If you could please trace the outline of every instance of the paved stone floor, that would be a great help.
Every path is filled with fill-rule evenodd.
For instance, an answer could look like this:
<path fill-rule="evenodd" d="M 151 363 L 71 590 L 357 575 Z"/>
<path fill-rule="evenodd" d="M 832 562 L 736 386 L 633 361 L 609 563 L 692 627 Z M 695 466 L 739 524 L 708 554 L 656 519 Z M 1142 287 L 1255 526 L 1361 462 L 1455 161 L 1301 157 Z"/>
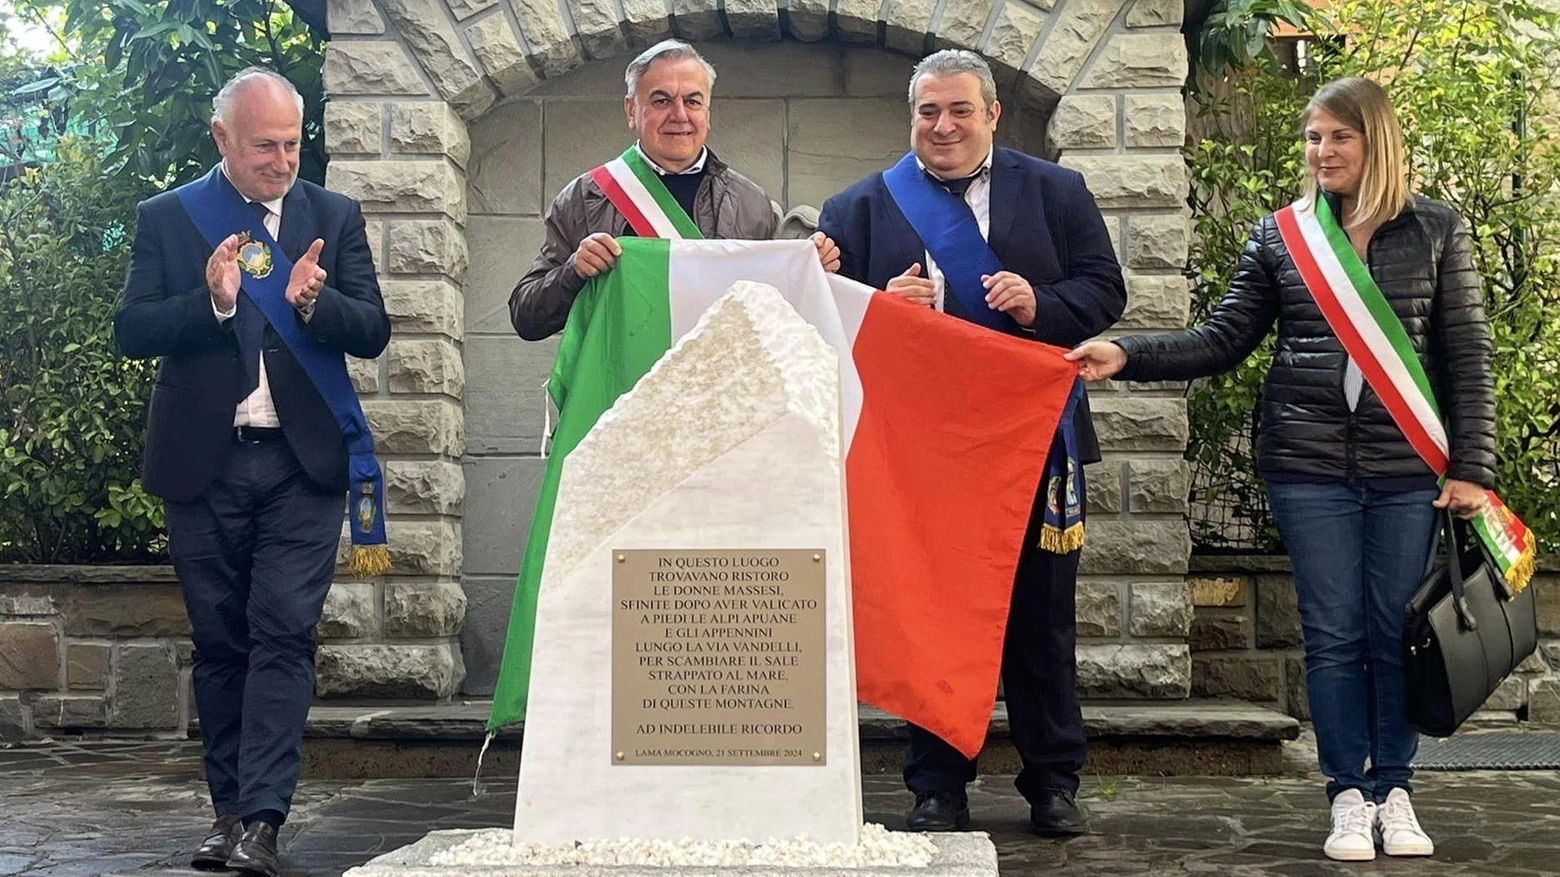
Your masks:
<path fill-rule="evenodd" d="M 1464 875 L 1506 877 L 1560 874 L 1560 777 L 1553 772 L 1420 774 L 1417 799 L 1422 821 L 1440 846 L 1434 860 L 1387 860 L 1348 866 L 1327 861 L 1318 849 L 1328 820 L 1318 778 L 1303 771 L 1307 756 L 1302 747 L 1291 761 L 1297 770 L 1278 778 L 1188 778 L 1097 777 L 1086 780 L 1082 799 L 1091 813 L 1094 834 L 1066 842 L 1041 841 L 1023 830 L 1027 811 L 1007 777 L 988 777 L 971 790 L 975 827 L 994 835 L 1004 875 L 1230 875 L 1234 877 L 1310 877 L 1314 875 Z M 190 848 L 210 822 L 197 774 L 198 746 L 188 742 L 54 743 L 0 749 L 0 874 L 59 877 L 195 875 L 183 867 Z M 488 777 L 485 793 L 473 796 L 471 782 L 455 779 L 327 781 L 306 780 L 283 834 L 288 875 L 333 876 L 373 856 L 415 840 L 431 829 L 506 825 L 514 804 L 513 783 Z M 908 799 L 893 776 L 868 776 L 864 783 L 868 819 L 899 828 Z"/>

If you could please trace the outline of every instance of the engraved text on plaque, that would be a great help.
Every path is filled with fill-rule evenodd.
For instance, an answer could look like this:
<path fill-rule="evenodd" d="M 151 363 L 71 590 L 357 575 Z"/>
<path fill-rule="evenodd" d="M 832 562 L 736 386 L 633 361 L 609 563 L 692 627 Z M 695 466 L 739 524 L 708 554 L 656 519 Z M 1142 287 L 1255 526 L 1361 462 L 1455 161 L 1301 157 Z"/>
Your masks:
<path fill-rule="evenodd" d="M 613 552 L 612 671 L 612 761 L 618 765 L 742 765 L 823 764 L 825 760 L 825 564 L 822 550 L 775 549 L 771 550 L 621 550 Z"/>

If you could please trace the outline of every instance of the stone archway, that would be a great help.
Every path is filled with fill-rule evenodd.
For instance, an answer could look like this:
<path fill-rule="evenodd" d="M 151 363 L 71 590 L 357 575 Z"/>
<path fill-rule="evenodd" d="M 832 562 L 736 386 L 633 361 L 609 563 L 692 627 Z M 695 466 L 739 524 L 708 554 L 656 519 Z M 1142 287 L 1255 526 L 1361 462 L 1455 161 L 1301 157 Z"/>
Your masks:
<path fill-rule="evenodd" d="M 382 582 L 339 582 L 327 608 L 319 688 L 321 695 L 448 697 L 460 690 L 479 695 L 491 690 L 514 572 L 540 474 L 541 390 L 553 347 L 514 340 L 495 298 L 508 292 L 483 265 L 500 252 L 519 276 L 535 250 L 517 217 L 536 217 L 582 157 L 543 149 L 542 132 L 575 124 L 582 143 L 609 136 L 612 153 L 622 147 L 620 115 L 599 119 L 621 82 L 622 57 L 668 35 L 709 45 L 722 79 L 715 96 L 769 90 L 784 106 L 786 146 L 825 125 L 854 122 L 861 131 L 893 115 L 852 120 L 816 101 L 789 100 L 818 86 L 816 57 L 838 57 L 836 98 L 901 102 L 909 60 L 941 46 L 976 49 L 992 61 L 1011 120 L 1003 139 L 1084 173 L 1104 212 L 1128 279 L 1129 307 L 1121 329 L 1178 329 L 1187 317 L 1185 173 L 1179 153 L 1186 119 L 1179 90 L 1186 72 L 1179 0 L 787 0 L 563 0 L 329 0 L 330 43 L 325 60 L 329 186 L 361 201 L 396 335 L 379 362 L 354 364 L 354 377 L 386 463 L 394 571 Z M 1178 386 L 1097 389 L 1093 402 L 1108 460 L 1090 471 L 1091 537 L 1079 590 L 1080 686 L 1095 696 L 1184 697 L 1189 692 L 1190 662 L 1185 639 L 1192 613 L 1183 580 L 1189 544 L 1184 523 L 1186 417 Z M 792 176 L 784 155 L 765 184 L 782 208 L 819 204 L 829 189 L 880 165 L 881 156 L 866 149 L 842 178 Z M 756 144 L 770 128 L 732 125 Z M 564 120 L 571 100 L 579 103 L 576 122 Z"/>

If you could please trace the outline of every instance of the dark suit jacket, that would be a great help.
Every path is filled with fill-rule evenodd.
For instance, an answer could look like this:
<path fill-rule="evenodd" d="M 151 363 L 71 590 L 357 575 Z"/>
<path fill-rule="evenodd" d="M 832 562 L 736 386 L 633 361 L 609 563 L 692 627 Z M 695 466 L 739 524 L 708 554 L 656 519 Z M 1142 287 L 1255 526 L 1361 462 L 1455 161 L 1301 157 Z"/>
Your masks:
<path fill-rule="evenodd" d="M 1014 334 L 1069 348 L 1105 331 L 1121 317 L 1126 301 L 1125 285 L 1104 221 L 1080 174 L 1011 149 L 998 147 L 992 160 L 988 243 L 1005 268 L 1029 280 L 1036 296 L 1037 314 L 1032 333 L 1015 330 Z M 880 289 L 912 264 L 920 264 L 925 277 L 925 246 L 888 192 L 880 172 L 869 176 L 825 202 L 818 228 L 834 240 L 841 250 L 840 274 Z M 1083 463 L 1101 459 L 1086 397 L 1076 419 Z M 951 315 L 962 316 L 956 303 L 947 307 Z"/>
<path fill-rule="evenodd" d="M 124 354 L 133 358 L 162 357 L 148 413 L 148 438 L 143 464 L 143 484 L 150 493 L 176 502 L 200 497 L 222 469 L 231 442 L 234 411 L 243 396 L 244 372 L 232 321 L 215 318 L 204 269 L 212 250 L 170 190 L 138 205 L 137 227 L 125 287 L 114 320 L 115 339 Z M 303 325 L 307 337 L 356 357 L 376 358 L 389 342 L 390 326 L 377 281 L 360 208 L 355 201 L 299 179 L 283 200 L 278 244 L 291 260 L 302 256 L 316 237 L 325 241 L 318 263 L 328 274 L 311 319 Z M 268 383 L 285 437 L 310 479 L 325 489 L 345 491 L 348 479 L 346 446 L 330 409 L 280 337 L 267 325 L 263 345 Z M 240 296 L 239 308 L 253 307 Z"/>

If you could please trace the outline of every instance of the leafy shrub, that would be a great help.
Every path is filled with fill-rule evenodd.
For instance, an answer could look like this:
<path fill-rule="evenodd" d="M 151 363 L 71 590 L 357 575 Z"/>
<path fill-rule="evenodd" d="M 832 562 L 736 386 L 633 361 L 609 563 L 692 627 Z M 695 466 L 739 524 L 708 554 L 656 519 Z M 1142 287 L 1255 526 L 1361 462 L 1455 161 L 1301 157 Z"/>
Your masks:
<path fill-rule="evenodd" d="M 1192 179 L 1193 235 L 1189 252 L 1193 325 L 1206 321 L 1228 289 L 1241 252 L 1256 221 L 1296 197 L 1303 174 L 1303 149 L 1294 124 L 1308 97 L 1308 84 L 1282 74 L 1271 56 L 1257 69 L 1231 79 L 1218 100 L 1204 94 L 1199 108 L 1212 133 L 1191 146 L 1186 153 Z M 1272 360 L 1272 337 L 1235 369 L 1197 383 L 1187 398 L 1191 431 L 1187 454 L 1192 470 L 1192 539 L 1200 551 L 1247 549 L 1274 551 L 1282 549 L 1255 466 L 1256 429 L 1262 383 Z"/>
<path fill-rule="evenodd" d="M 105 177 L 98 156 L 87 144 L 66 139 L 58 145 L 56 162 L 28 171 L 0 188 L 0 355 L 0 559 L 34 562 L 83 562 L 151 559 L 164 553 L 162 505 L 141 488 L 138 472 L 153 364 L 123 359 L 112 341 L 111 320 L 127 262 L 136 200 L 144 193 L 121 178 Z"/>
<path fill-rule="evenodd" d="M 226 80 L 248 65 L 266 66 L 289 79 L 304 98 L 304 138 L 300 158 L 300 177 L 320 184 L 324 180 L 326 161 L 323 145 L 323 3 L 297 4 L 300 10 L 277 0 L 12 0 L 9 4 L 22 19 L 55 31 L 64 50 L 52 73 L 33 82 L 28 88 L 43 91 L 53 102 L 67 106 L 77 127 L 113 144 L 107 165 L 157 185 L 176 185 L 201 175 L 218 159 L 209 128 L 212 99 Z M 302 10 L 312 10 L 312 26 Z"/>
<path fill-rule="evenodd" d="M 1188 270 L 1193 282 L 1193 320 L 1204 318 L 1224 293 L 1240 247 L 1254 220 L 1294 199 L 1303 176 L 1302 148 L 1297 135 L 1299 114 L 1317 84 L 1343 76 L 1366 76 L 1384 83 L 1403 126 L 1416 188 L 1456 209 L 1472 231 L 1495 348 L 1500 493 L 1539 536 L 1541 551 L 1560 551 L 1560 509 L 1554 497 L 1560 482 L 1560 319 L 1560 138 L 1560 29 L 1560 18 L 1524 0 L 1432 0 L 1411 4 L 1393 0 L 1339 0 L 1308 23 L 1318 39 L 1303 77 L 1285 72 L 1268 56 L 1228 76 L 1218 89 L 1204 89 L 1197 122 L 1215 131 L 1186 152 L 1194 183 L 1194 238 Z M 1233 539 L 1217 513 L 1194 522 L 1193 537 L 1199 549 L 1279 547 L 1248 450 L 1266 360 L 1260 353 L 1236 371 L 1195 387 L 1189 395 L 1193 433 L 1188 455 L 1194 465 L 1194 501 L 1213 501 L 1256 532 Z"/>

